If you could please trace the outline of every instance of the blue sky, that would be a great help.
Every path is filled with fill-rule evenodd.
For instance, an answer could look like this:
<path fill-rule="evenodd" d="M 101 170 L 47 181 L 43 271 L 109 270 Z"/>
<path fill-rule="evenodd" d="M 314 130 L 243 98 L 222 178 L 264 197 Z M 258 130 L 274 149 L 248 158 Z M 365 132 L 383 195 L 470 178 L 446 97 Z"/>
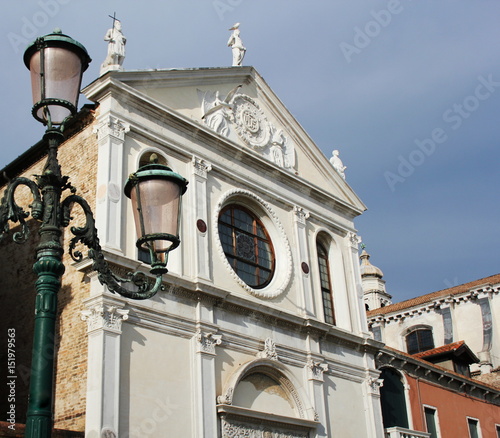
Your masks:
<path fill-rule="evenodd" d="M 25 43 L 58 27 L 86 46 L 93 60 L 84 77 L 84 86 L 96 78 L 107 49 L 103 39 L 115 10 L 128 40 L 125 69 L 230 66 L 231 52 L 226 46 L 230 26 L 241 21 L 241 35 L 247 50 L 244 65 L 254 66 L 328 157 L 338 148 L 346 169 L 347 181 L 369 208 L 355 223 L 374 264 L 383 269 L 388 290 L 397 301 L 499 273 L 500 247 L 500 122 L 500 3 L 496 0 L 387 0 L 318 0 L 311 2 L 292 0 L 226 0 L 152 1 L 42 0 L 9 3 L 0 17 L 1 90 L 0 127 L 3 137 L 0 147 L 0 169 L 41 138 L 44 128 L 30 117 L 31 97 L 29 74 L 22 61 Z"/>

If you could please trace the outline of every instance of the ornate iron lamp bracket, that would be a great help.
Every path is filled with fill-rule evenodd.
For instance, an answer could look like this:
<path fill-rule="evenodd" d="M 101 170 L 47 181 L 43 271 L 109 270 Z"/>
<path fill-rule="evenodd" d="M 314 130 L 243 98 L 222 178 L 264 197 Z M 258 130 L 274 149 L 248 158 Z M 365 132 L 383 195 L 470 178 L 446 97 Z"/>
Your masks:
<path fill-rule="evenodd" d="M 100 283 L 106 285 L 110 292 L 117 293 L 128 298 L 141 300 L 151 298 L 160 290 L 164 290 L 161 274 L 157 274 L 154 283 L 150 281 L 143 272 L 138 271 L 129 273 L 124 277 L 120 277 L 113 273 L 104 257 L 99 241 L 93 213 L 87 201 L 78 195 L 72 194 L 65 198 L 61 203 L 61 215 L 60 226 L 68 227 L 71 220 L 71 209 L 75 203 L 81 207 L 85 216 L 85 224 L 81 227 L 74 226 L 69 229 L 74 235 L 69 244 L 69 253 L 74 261 L 80 261 L 84 258 L 82 252 L 76 249 L 77 244 L 81 243 L 88 247 L 88 257 L 93 260 L 92 268 L 97 271 Z M 44 206 L 43 199 L 40 193 L 41 185 L 25 177 L 17 177 L 10 182 L 0 204 L 0 242 L 9 230 L 9 221 L 20 224 L 21 230 L 14 233 L 13 240 L 17 243 L 25 243 L 30 233 L 26 220 L 29 216 L 28 212 L 18 205 L 15 199 L 15 191 L 21 185 L 27 186 L 32 193 L 33 201 L 29 206 L 31 210 L 31 215 L 34 219 L 43 220 L 44 214 Z M 135 286 L 135 290 L 130 290 L 124 287 L 121 283 L 131 283 Z M 65 181 L 63 189 L 68 188 L 75 190 Z"/>
<path fill-rule="evenodd" d="M 156 294 L 159 290 L 164 290 L 162 283 L 162 274 L 156 275 L 154 283 L 150 282 L 144 273 L 139 271 L 131 272 L 127 273 L 126 277 L 120 277 L 113 273 L 105 259 L 100 245 L 94 218 L 91 209 L 86 200 L 79 196 L 73 194 L 64 199 L 62 203 L 63 226 L 67 227 L 72 218 L 70 215 L 72 206 L 76 203 L 81 207 L 85 215 L 85 225 L 82 227 L 71 227 L 70 229 L 74 236 L 69 243 L 69 253 L 74 261 L 82 261 L 83 255 L 80 251 L 76 250 L 76 244 L 81 243 L 89 248 L 88 254 L 89 258 L 93 260 L 92 268 L 98 273 L 98 278 L 101 283 L 107 286 L 110 292 L 117 293 L 125 297 L 137 300 L 141 300 L 150 298 Z M 130 290 L 122 286 L 120 283 L 130 283 L 135 284 L 136 290 Z"/>
<path fill-rule="evenodd" d="M 23 185 L 29 188 L 33 196 L 33 202 L 29 205 L 32 217 L 36 219 L 41 220 L 43 216 L 43 206 L 39 188 L 35 182 L 25 177 L 17 177 L 10 181 L 0 204 L 0 242 L 9 230 L 8 221 L 19 222 L 21 226 L 21 230 L 13 234 L 13 240 L 17 243 L 24 243 L 28 238 L 30 231 L 25 220 L 30 214 L 16 203 L 15 196 L 15 192 L 18 186 Z"/>

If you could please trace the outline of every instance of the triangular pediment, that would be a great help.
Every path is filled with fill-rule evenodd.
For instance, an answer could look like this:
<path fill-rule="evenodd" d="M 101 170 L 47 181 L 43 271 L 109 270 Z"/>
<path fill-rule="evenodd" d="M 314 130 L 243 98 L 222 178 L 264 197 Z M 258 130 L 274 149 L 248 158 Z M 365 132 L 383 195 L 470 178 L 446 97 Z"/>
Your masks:
<path fill-rule="evenodd" d="M 329 160 L 316 145 L 255 69 L 251 67 L 227 67 L 219 68 L 180 69 L 114 72 L 108 73 L 115 81 L 119 81 L 160 104 L 194 122 L 215 135 L 226 139 L 232 144 L 244 150 L 251 150 L 264 158 L 271 166 L 298 176 L 309 183 L 352 207 L 359 212 L 365 210 L 365 206 Z"/>

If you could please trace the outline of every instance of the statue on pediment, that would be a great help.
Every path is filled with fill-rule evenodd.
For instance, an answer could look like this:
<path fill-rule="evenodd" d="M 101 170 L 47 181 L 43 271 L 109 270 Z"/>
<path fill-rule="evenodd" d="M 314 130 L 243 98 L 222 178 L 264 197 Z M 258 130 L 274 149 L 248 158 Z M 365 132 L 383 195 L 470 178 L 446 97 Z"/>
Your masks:
<path fill-rule="evenodd" d="M 115 70 L 122 70 L 122 67 L 125 56 L 125 49 L 126 39 L 122 32 L 122 27 L 121 22 L 113 17 L 113 27 L 107 31 L 104 40 L 108 42 L 108 52 L 106 58 L 101 66 L 100 74 L 103 74 L 108 71 Z"/>
<path fill-rule="evenodd" d="M 246 49 L 243 45 L 240 35 L 240 31 L 239 29 L 240 23 L 235 23 L 229 30 L 233 31 L 228 41 L 227 45 L 232 48 L 233 62 L 232 66 L 241 66 L 243 59 L 245 55 Z"/>
<path fill-rule="evenodd" d="M 339 175 L 344 179 L 345 179 L 345 170 L 347 167 L 343 165 L 343 163 L 339 156 L 339 151 L 335 149 L 332 153 L 332 157 L 330 158 L 330 162 Z"/>

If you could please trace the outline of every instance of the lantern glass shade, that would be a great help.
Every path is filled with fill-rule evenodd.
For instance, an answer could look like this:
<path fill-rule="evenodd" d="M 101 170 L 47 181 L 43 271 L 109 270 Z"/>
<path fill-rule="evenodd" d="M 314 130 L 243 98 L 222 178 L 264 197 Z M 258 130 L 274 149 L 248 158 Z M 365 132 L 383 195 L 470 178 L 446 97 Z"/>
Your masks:
<path fill-rule="evenodd" d="M 139 240 L 146 239 L 146 243 L 141 246 L 152 250 L 157 256 L 160 261 L 165 261 L 165 254 L 171 249 L 177 246 L 179 222 L 179 216 L 181 200 L 181 186 L 175 181 L 168 179 L 148 179 L 139 181 L 135 187 L 130 191 L 130 196 L 132 203 L 137 234 Z"/>
<path fill-rule="evenodd" d="M 53 33 L 39 38 L 27 48 L 24 57 L 24 61 L 29 70 L 31 75 L 33 102 L 33 116 L 39 121 L 50 126 L 55 125 L 61 125 L 70 116 L 76 114 L 82 76 L 91 60 L 85 48 L 79 43 L 57 29 Z"/>
<path fill-rule="evenodd" d="M 78 100 L 82 71 L 82 65 L 79 57 L 74 53 L 63 48 L 53 47 L 49 47 L 35 53 L 30 60 L 30 69 L 32 86 L 33 102 L 34 105 L 46 99 L 55 99 L 68 102 L 76 109 L 78 104 Z M 41 107 L 36 110 L 37 118 L 47 122 L 49 113 L 52 124 L 59 125 L 72 113 L 71 109 L 65 106 L 48 104 Z M 44 57 L 44 84 L 42 83 L 41 66 L 41 62 L 42 52 Z"/>

